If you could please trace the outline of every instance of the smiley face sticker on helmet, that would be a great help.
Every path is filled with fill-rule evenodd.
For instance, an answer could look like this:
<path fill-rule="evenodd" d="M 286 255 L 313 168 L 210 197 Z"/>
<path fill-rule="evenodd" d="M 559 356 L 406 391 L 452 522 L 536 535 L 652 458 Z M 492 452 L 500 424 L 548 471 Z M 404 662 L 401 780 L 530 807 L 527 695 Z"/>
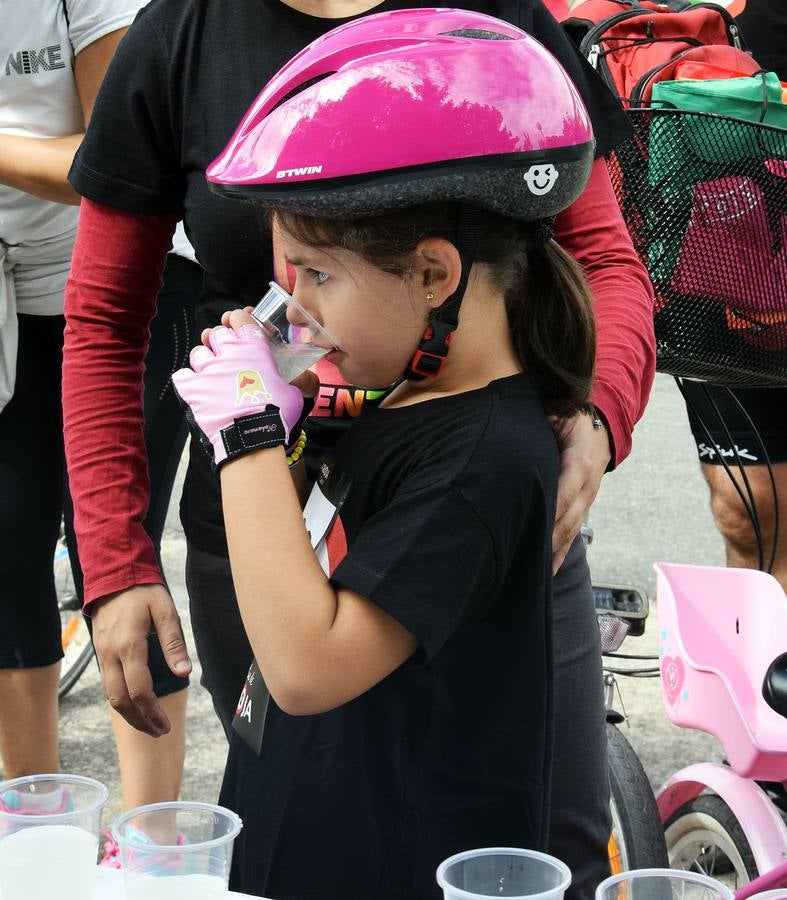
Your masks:
<path fill-rule="evenodd" d="M 550 164 L 534 165 L 529 168 L 523 177 L 529 189 L 534 195 L 541 196 L 550 192 L 557 181 L 558 177 L 558 173 L 554 165 Z"/>

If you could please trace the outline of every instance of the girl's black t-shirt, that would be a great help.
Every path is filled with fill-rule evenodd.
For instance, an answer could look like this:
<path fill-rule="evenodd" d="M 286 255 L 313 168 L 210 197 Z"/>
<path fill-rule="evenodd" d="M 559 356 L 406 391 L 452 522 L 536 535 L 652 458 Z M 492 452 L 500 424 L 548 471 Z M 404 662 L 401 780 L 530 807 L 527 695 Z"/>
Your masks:
<path fill-rule="evenodd" d="M 197 310 L 197 327 L 213 326 L 226 309 L 257 303 L 274 274 L 269 240 L 252 205 L 218 197 L 209 190 L 203 172 L 225 146 L 244 113 L 273 74 L 309 42 L 346 20 L 319 18 L 303 14 L 277 0 L 153 0 L 140 13 L 120 45 L 102 85 L 87 132 L 68 177 L 77 191 L 95 202 L 136 213 L 183 212 L 185 228 L 205 271 L 204 288 Z M 567 69 L 589 109 L 597 142 L 596 154 L 604 154 L 628 134 L 628 123 L 615 100 L 539 0 L 462 0 L 462 7 L 487 13 L 515 24 L 538 39 Z M 180 513 L 188 539 L 202 551 L 227 555 L 218 484 L 199 447 L 193 453 Z M 447 3 L 386 0 L 369 12 L 424 6 L 456 5 Z"/>
<path fill-rule="evenodd" d="M 318 554 L 333 583 L 365 596 L 402 623 L 420 644 L 413 657 L 364 694 L 334 710 L 314 716 L 289 716 L 270 702 L 260 744 L 233 734 L 220 802 L 238 811 L 245 824 L 233 851 L 232 889 L 282 900 L 425 900 L 442 896 L 434 877 L 440 860 L 471 847 L 516 846 L 546 850 L 552 741 L 551 542 L 558 464 L 557 444 L 528 376 L 517 375 L 495 381 L 483 389 L 395 409 L 366 408 L 329 456 L 306 510 L 306 522 Z M 242 699 L 239 716 L 251 726 L 261 727 L 260 710 Z"/>

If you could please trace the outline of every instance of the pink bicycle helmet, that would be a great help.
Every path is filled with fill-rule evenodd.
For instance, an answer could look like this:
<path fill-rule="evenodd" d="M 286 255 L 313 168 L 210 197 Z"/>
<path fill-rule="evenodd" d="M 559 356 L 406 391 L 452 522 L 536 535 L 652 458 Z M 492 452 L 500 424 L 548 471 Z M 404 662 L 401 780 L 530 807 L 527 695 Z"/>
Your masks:
<path fill-rule="evenodd" d="M 343 24 L 310 44 L 277 73 L 254 102 L 221 155 L 207 169 L 207 179 L 215 192 L 309 215 L 333 217 L 366 216 L 433 201 L 452 201 L 524 220 L 548 219 L 571 204 L 583 190 L 592 166 L 594 143 L 589 117 L 567 73 L 543 46 L 520 29 L 484 14 L 452 9 L 421 9 L 379 13 Z"/>

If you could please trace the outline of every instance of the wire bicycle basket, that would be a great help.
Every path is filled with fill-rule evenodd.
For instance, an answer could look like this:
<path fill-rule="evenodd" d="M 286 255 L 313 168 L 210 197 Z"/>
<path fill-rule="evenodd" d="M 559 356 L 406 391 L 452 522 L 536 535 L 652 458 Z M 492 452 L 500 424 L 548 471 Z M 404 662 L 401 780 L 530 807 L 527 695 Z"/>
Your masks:
<path fill-rule="evenodd" d="M 609 165 L 615 192 L 636 250 L 648 271 L 655 291 L 654 321 L 658 371 L 732 387 L 787 386 L 787 129 L 706 113 L 673 110 L 637 109 L 627 111 L 635 134 L 610 154 Z"/>

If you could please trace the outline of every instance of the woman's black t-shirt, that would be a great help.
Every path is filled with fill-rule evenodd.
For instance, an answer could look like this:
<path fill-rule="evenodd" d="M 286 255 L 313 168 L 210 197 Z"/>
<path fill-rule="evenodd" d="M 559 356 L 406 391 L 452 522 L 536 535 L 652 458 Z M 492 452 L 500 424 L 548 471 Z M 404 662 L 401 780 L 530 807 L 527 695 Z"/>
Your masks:
<path fill-rule="evenodd" d="M 336 447 L 306 508 L 307 528 L 332 582 L 364 595 L 402 623 L 419 640 L 416 655 L 364 694 L 332 711 L 314 716 L 289 716 L 270 702 L 259 755 L 234 733 L 220 801 L 238 811 L 245 824 L 234 849 L 231 888 L 280 900 L 423 900 L 440 897 L 434 873 L 442 858 L 471 847 L 506 846 L 546 849 L 552 740 L 551 541 L 558 463 L 557 445 L 530 380 L 523 374 L 495 381 L 483 389 L 394 409 L 366 408 Z M 259 710 L 241 701 L 239 718 L 259 727 Z"/>
<path fill-rule="evenodd" d="M 222 199 L 209 191 L 203 171 L 222 150 L 248 107 L 272 75 L 305 45 L 345 20 L 318 18 L 301 13 L 277 0 L 154 0 L 141 11 L 119 48 L 100 90 L 87 134 L 71 168 L 70 181 L 78 192 L 96 202 L 131 212 L 160 213 L 182 210 L 186 231 L 205 271 L 204 290 L 196 315 L 199 328 L 215 324 L 225 309 L 256 303 L 273 277 L 270 239 L 262 233 L 257 211 L 250 204 Z M 497 16 L 525 30 L 544 44 L 567 69 L 590 111 L 600 156 L 628 133 L 627 121 L 611 95 L 539 0 L 462 0 L 462 7 Z M 187 537 L 199 550 L 226 555 L 218 482 L 200 448 L 192 456 L 181 512 Z M 372 11 L 455 4 L 406 0 L 385 0 Z"/>
<path fill-rule="evenodd" d="M 787 80 L 787 4 L 782 0 L 747 0 L 745 9 L 738 17 L 742 35 L 755 60 L 767 71 L 775 71 L 782 81 Z"/>

